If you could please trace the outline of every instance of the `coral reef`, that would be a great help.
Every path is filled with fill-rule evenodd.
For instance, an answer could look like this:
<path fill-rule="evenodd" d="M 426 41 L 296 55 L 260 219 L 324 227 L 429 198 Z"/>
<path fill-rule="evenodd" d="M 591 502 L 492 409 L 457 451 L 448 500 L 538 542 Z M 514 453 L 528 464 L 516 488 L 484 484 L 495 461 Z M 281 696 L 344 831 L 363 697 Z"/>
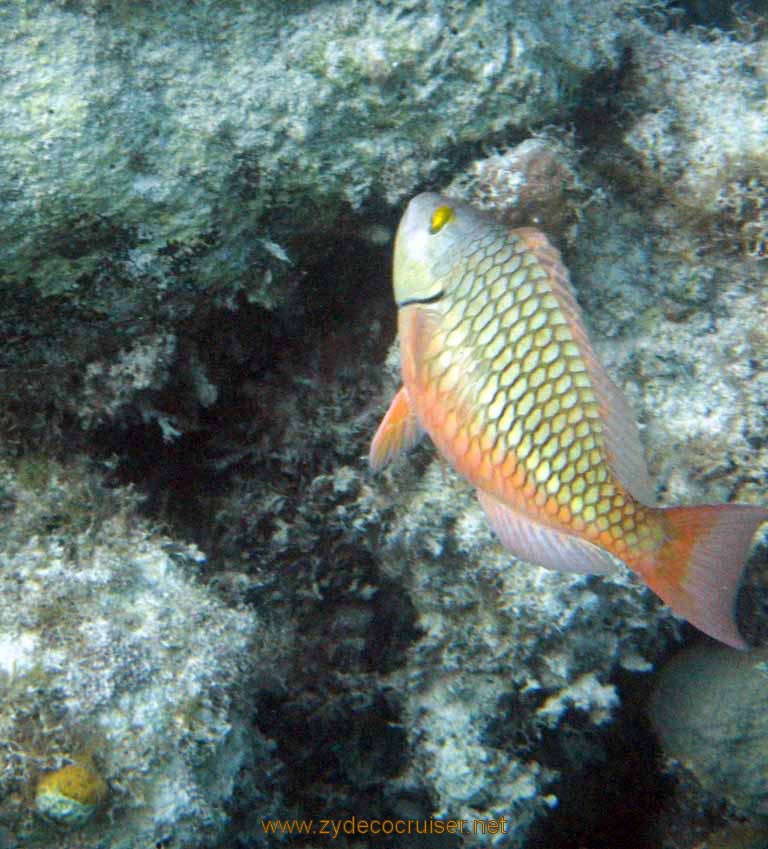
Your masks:
<path fill-rule="evenodd" d="M 683 218 L 696 223 L 706 233 L 709 243 L 755 258 L 765 258 L 768 235 L 768 119 L 764 108 L 765 88 L 768 83 L 768 48 L 766 40 L 741 41 L 732 33 L 702 31 L 653 34 L 635 44 L 634 119 L 625 136 L 626 143 L 642 162 L 644 190 L 659 189 Z"/>
<path fill-rule="evenodd" d="M 691 633 L 623 569 L 603 578 L 555 574 L 513 560 L 496 543 L 472 494 L 424 445 L 377 479 L 364 466 L 370 437 L 398 380 L 387 241 L 403 198 L 417 187 L 448 188 L 517 224 L 538 223 L 562 249 L 598 353 L 636 411 L 662 503 L 764 499 L 768 345 L 762 243 L 766 204 L 765 41 L 647 24 L 659 4 L 594 2 L 566 4 L 389 0 L 318 3 L 111 4 L 97 0 L 26 0 L 0 7 L 5 118 L 0 120 L 2 236 L 0 243 L 0 437 L 0 845 L 98 847 L 192 849 L 273 845 L 259 821 L 276 817 L 507 819 L 507 834 L 468 836 L 466 847 L 614 846 L 605 834 L 636 821 L 639 848 L 688 849 L 723 826 L 722 812 L 686 807 L 692 825 L 678 836 L 648 823 L 669 790 L 637 713 L 642 682 L 674 641 Z M 86 762 L 109 788 L 88 819 L 68 831 L 40 816 L 36 797 Z M 759 544 L 740 604 L 745 635 L 759 643 L 768 641 L 765 548 Z M 98 799 L 61 780 L 57 805 Z M 376 845 L 359 834 L 338 845 Z"/>
<path fill-rule="evenodd" d="M 593 760 L 601 760 L 612 723 L 621 723 L 621 695 L 612 680 L 619 675 L 650 671 L 667 637 L 680 632 L 673 617 L 622 570 L 604 579 L 568 577 L 511 561 L 494 540 L 471 492 L 423 446 L 379 479 L 369 480 L 359 465 L 371 433 L 396 383 L 368 370 L 355 370 L 355 363 L 376 355 L 378 341 L 355 322 L 348 322 L 346 346 L 330 383 L 318 350 L 314 367 L 306 356 L 290 373 L 283 362 L 262 399 L 267 408 L 280 403 L 282 423 L 258 421 L 259 448 L 252 460 L 281 457 L 279 485 L 245 474 L 219 514 L 221 554 L 234 562 L 237 551 L 258 549 L 262 561 L 301 564 L 291 575 L 305 599 L 299 632 L 314 634 L 318 616 L 331 623 L 320 663 L 303 671 L 299 692 L 279 699 L 291 717 L 309 718 L 321 739 L 344 723 L 357 724 L 349 705 L 358 703 L 362 670 L 384 673 L 380 701 L 366 694 L 363 723 L 371 729 L 394 721 L 407 735 L 393 746 L 402 772 L 356 805 L 377 813 L 510 819 L 510 836 L 493 838 L 497 845 L 523 846 L 533 824 L 561 804 L 578 804 L 567 791 Z M 647 195 L 625 195 L 584 158 L 568 165 L 576 170 L 573 186 L 591 186 L 588 204 L 578 195 L 581 239 L 565 239 L 566 257 L 598 351 L 640 417 L 653 475 L 663 503 L 760 499 L 760 471 L 768 467 L 759 433 L 765 395 L 761 273 L 750 259 L 711 252 L 706 261 L 695 254 L 697 231 L 663 231 L 650 225 Z M 514 197 L 521 182 L 504 163 L 514 161 L 513 150 L 473 164 L 452 186 L 508 214 L 502 200 Z M 382 630 L 382 610 L 391 610 L 393 589 L 404 606 L 398 631 Z M 321 790 L 305 784 L 301 804 L 328 804 Z M 336 757 L 333 775 L 344 783 L 357 774 Z M 358 737 L 352 747 L 372 778 L 372 752 L 358 750 Z M 289 727 L 278 724 L 279 751 L 288 749 Z M 381 399 L 377 410 L 358 404 L 372 395 Z M 324 712 L 316 706 L 318 687 L 326 694 Z M 300 388 L 277 397 L 273 386 Z M 398 368 L 396 351 L 388 359 L 390 373 Z M 270 582 L 272 600 L 284 593 Z M 304 756 L 293 761 L 290 770 L 306 764 Z M 747 596 L 754 600 L 758 572 Z M 752 618 L 748 634 L 760 634 Z"/>
<path fill-rule="evenodd" d="M 16 837 L 8 846 L 41 847 L 61 844 L 57 828 L 77 829 L 77 845 L 85 849 L 107 846 L 144 847 L 162 840 L 167 847 L 197 846 L 224 833 L 240 770 L 262 771 L 273 768 L 268 744 L 251 726 L 246 699 L 247 686 L 259 663 L 254 641 L 260 632 L 252 616 L 226 606 L 195 580 L 203 557 L 199 551 L 152 532 L 136 514 L 136 498 L 126 491 L 108 490 L 83 462 L 61 464 L 42 456 L 30 456 L 12 465 L 0 465 L 0 489 L 3 499 L 0 568 L 0 820 Z"/>
<path fill-rule="evenodd" d="M 608 722 L 619 702 L 615 689 L 607 681 L 606 671 L 624 665 L 632 669 L 649 668 L 656 617 L 670 621 L 670 612 L 657 610 L 642 588 L 623 571 L 604 579 L 565 576 L 515 561 L 496 543 L 471 492 L 451 474 L 443 473 L 434 463 L 421 480 L 402 483 L 403 469 L 393 470 L 385 485 L 388 496 L 395 498 L 395 486 L 403 489 L 381 553 L 408 591 L 425 632 L 413 651 L 406 674 L 405 710 L 414 746 L 411 778 L 431 788 L 439 814 L 474 819 L 509 817 L 514 835 L 504 845 L 519 846 L 532 822 L 557 803 L 556 784 L 564 769 L 576 769 L 593 755 L 588 731 Z"/>
<path fill-rule="evenodd" d="M 617 64 L 634 0 L 617 9 L 607 0 L 580 2 L 559 16 L 534 1 L 514 8 L 499 0 L 477 0 L 464 4 L 394 0 L 314 4 L 281 2 L 197 4 L 182 8 L 170 0 L 114 6 L 100 0 L 20 0 L 0 7 L 0 54 L 6 72 L 0 81 L 0 98 L 8 107 L 0 124 L 0 158 L 9 165 L 0 175 L 4 236 L 0 244 L 0 333 L 13 342 L 12 371 L 0 373 L 0 390 L 19 406 L 18 416 L 26 419 L 42 395 L 61 413 L 92 421 L 91 399 L 81 398 L 88 364 L 98 362 L 109 372 L 140 339 L 168 335 L 212 304 L 233 308 L 247 300 L 271 310 L 288 301 L 308 256 L 306 234 L 327 231 L 329 240 L 343 215 L 366 204 L 395 203 L 446 166 L 456 148 L 510 129 L 520 132 L 575 107 L 579 85 L 591 72 Z M 141 412 L 167 423 L 167 412 L 145 407 Z"/>

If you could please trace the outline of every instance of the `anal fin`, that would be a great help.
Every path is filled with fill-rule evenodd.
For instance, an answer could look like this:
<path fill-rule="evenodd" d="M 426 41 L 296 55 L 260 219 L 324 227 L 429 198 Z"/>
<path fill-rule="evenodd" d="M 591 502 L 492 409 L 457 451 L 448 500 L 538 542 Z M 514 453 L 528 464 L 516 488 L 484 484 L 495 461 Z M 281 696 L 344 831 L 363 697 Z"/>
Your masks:
<path fill-rule="evenodd" d="M 492 528 L 503 545 L 519 558 L 546 568 L 566 572 L 583 574 L 587 573 L 604 574 L 615 570 L 615 561 L 609 553 L 580 538 L 545 526 L 518 512 L 478 488 L 478 498 Z"/>

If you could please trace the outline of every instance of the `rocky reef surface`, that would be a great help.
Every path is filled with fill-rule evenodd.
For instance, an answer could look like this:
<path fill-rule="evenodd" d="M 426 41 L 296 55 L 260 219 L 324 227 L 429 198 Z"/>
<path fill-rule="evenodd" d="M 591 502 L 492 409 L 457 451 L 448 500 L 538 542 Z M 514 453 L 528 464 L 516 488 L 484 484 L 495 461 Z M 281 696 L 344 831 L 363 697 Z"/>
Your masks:
<path fill-rule="evenodd" d="M 390 207 L 438 173 L 449 174 L 454 153 L 461 144 L 484 142 L 509 129 L 540 125 L 575 107 L 581 82 L 601 68 L 616 66 L 632 1 L 615 10 L 610 2 L 574 4 L 568 15 L 539 15 L 540 4 L 412 2 L 234 2 L 113 4 L 99 0 L 19 0 L 0 7 L 3 118 L 0 122 L 0 191 L 5 235 L 0 246 L 0 328 L 16 343 L 13 361 L 24 379 L 2 377 L 2 391 L 11 402 L 32 404 L 41 390 L 57 408 L 88 422 L 126 415 L 125 405 L 109 396 L 130 392 L 129 380 L 98 398 L 81 392 L 93 377 L 86 364 L 102 372 L 152 356 L 158 372 L 182 324 L 195 323 L 207 305 L 259 304 L 270 310 L 289 300 L 310 257 L 305 236 L 339 227 L 364 204 Z M 193 407 L 210 403 L 193 351 L 181 355 Z M 156 411 L 145 399 L 142 413 L 177 429 L 180 412 Z M 132 394 L 134 411 L 148 387 L 136 382 Z M 34 379 L 31 365 L 45 364 Z"/>
<path fill-rule="evenodd" d="M 62 835 L 76 829 L 78 847 L 166 845 L 197 846 L 223 836 L 243 772 L 259 785 L 266 812 L 273 811 L 274 800 L 265 792 L 276 769 L 271 744 L 252 724 L 251 691 L 256 673 L 275 676 L 273 664 L 262 656 L 266 627 L 246 611 L 226 606 L 195 580 L 205 556 L 194 546 L 181 544 L 156 532 L 137 513 L 137 496 L 129 491 L 109 488 L 81 462 L 59 464 L 42 455 L 31 455 L 0 468 L 1 533 L 0 558 L 0 815 L 2 845 L 33 847 L 61 845 Z"/>
<path fill-rule="evenodd" d="M 697 30 L 653 4 L 597 2 L 567 4 L 432 1 L 146 4 L 23 0 L 0 7 L 1 99 L 0 170 L 0 397 L 0 848 L 61 846 L 127 849 L 327 845 L 327 836 L 267 834 L 265 822 L 463 819 L 480 825 L 463 846 L 608 848 L 631 829 L 639 848 L 685 849 L 724 826 L 717 784 L 701 779 L 687 830 L 668 825 L 685 801 L 667 774 L 644 709 L 653 672 L 679 640 L 696 637 L 623 568 L 606 577 L 566 576 L 513 560 L 496 543 L 472 494 L 425 444 L 377 478 L 366 469 L 367 445 L 398 381 L 389 270 L 391 235 L 406 196 L 423 188 L 447 190 L 516 224 L 535 223 L 564 251 L 597 351 L 637 412 L 660 502 L 763 501 L 768 458 L 763 416 L 768 402 L 765 248 L 768 129 L 761 93 L 768 82 L 768 42 L 757 12 L 727 21 L 730 32 Z M 743 631 L 756 644 L 768 640 L 766 547 L 759 541 L 739 604 Z M 339 846 L 381 846 L 381 837 L 341 833 Z M 387 847 L 411 847 L 415 838 L 393 834 Z M 455 834 L 429 845 L 459 846 Z M 504 831 L 481 830 L 504 817 Z"/>

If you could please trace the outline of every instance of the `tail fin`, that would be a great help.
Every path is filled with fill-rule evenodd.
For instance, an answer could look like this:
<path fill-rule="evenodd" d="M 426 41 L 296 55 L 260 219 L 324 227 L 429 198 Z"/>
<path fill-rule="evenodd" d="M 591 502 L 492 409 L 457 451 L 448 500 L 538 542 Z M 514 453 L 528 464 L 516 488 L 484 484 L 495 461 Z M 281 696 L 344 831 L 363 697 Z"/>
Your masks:
<path fill-rule="evenodd" d="M 753 535 L 759 525 L 768 519 L 768 510 L 759 506 L 726 504 L 714 506 L 674 507 L 659 510 L 668 537 L 659 550 L 652 566 L 641 570 L 646 583 L 677 613 L 706 634 L 732 647 L 742 649 L 749 648 L 738 632 L 733 614 L 737 591 Z"/>

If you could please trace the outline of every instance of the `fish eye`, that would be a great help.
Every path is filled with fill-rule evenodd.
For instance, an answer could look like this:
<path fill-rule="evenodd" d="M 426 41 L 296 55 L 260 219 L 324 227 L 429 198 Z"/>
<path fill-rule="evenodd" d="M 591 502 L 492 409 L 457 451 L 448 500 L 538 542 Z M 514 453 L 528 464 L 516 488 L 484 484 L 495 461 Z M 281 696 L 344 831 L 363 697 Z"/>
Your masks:
<path fill-rule="evenodd" d="M 429 232 L 432 234 L 439 232 L 448 222 L 455 218 L 455 212 L 453 208 L 446 205 L 442 205 L 437 208 L 432 215 L 430 225 Z"/>

